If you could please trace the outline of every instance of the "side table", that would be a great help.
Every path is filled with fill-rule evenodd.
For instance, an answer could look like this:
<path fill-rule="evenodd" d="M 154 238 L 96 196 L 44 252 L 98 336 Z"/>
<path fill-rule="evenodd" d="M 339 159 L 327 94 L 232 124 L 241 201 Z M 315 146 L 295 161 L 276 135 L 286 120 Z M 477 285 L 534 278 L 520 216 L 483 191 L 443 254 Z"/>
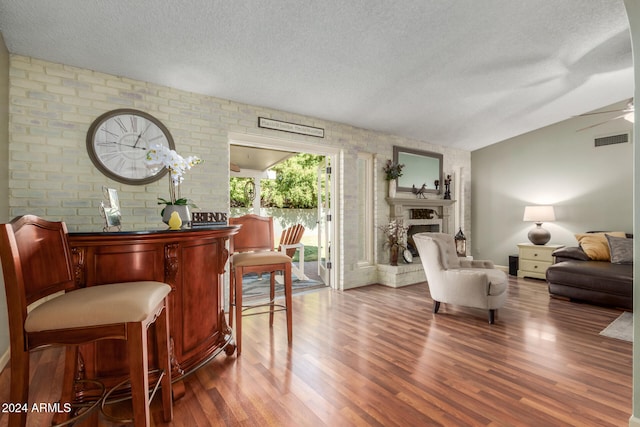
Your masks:
<path fill-rule="evenodd" d="M 517 275 L 519 278 L 528 277 L 540 279 L 545 279 L 546 269 L 554 263 L 554 258 L 552 254 L 555 250 L 564 247 L 564 245 L 536 245 L 529 243 L 518 244 L 519 252 L 519 266 Z"/>

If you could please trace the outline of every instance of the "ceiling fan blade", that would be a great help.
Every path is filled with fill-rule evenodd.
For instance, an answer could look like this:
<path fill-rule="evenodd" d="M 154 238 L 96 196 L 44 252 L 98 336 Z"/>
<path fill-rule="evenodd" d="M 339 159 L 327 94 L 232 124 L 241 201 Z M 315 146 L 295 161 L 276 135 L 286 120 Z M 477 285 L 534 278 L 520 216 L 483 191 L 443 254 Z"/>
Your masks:
<path fill-rule="evenodd" d="M 632 108 L 627 108 L 623 109 L 611 110 L 606 111 L 587 113 L 582 114 L 572 117 L 582 117 L 595 115 L 602 114 L 618 112 L 622 112 L 629 113 L 627 112 L 632 112 L 635 110 Z"/>
<path fill-rule="evenodd" d="M 630 98 L 627 102 L 627 104 L 625 108 L 623 108 L 612 110 L 603 111 L 595 112 L 584 113 L 573 117 L 581 117 L 602 114 L 618 112 L 625 113 L 633 112 L 634 110 L 633 98 Z"/>
<path fill-rule="evenodd" d="M 576 132 L 578 132 L 595 127 L 609 122 L 615 120 L 626 117 L 626 113 L 625 113 L 609 119 L 599 123 L 595 124 L 576 130 Z"/>

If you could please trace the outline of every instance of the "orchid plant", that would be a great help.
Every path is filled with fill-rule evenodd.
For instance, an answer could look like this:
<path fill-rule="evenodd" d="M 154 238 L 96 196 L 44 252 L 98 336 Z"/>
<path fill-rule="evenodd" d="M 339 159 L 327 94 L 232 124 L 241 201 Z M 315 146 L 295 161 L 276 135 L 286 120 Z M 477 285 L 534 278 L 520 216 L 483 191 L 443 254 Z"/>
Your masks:
<path fill-rule="evenodd" d="M 182 198 L 180 192 L 180 185 L 184 180 L 185 173 L 194 166 L 203 162 L 199 157 L 195 156 L 183 157 L 174 150 L 162 145 L 152 145 L 147 152 L 146 160 L 149 167 L 153 167 L 164 166 L 169 172 L 169 191 L 170 199 L 168 200 L 162 198 L 158 198 L 158 204 L 173 205 L 187 205 L 193 207 L 198 207 L 186 198 Z"/>

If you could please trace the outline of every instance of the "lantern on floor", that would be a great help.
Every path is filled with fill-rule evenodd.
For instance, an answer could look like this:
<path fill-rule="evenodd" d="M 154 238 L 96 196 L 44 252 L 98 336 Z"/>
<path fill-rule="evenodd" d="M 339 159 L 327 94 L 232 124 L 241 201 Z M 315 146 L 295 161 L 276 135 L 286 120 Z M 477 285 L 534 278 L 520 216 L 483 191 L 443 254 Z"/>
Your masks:
<path fill-rule="evenodd" d="M 466 257 L 466 238 L 461 229 L 461 227 L 458 232 L 455 236 L 454 238 L 455 242 L 457 255 L 460 257 Z"/>

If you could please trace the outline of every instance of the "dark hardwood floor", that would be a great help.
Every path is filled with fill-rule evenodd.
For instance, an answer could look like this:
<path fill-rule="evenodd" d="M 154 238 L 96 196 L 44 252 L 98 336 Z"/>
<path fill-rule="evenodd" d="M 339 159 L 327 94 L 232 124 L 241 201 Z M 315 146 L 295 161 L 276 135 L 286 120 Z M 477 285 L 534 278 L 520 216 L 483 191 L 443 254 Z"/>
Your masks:
<path fill-rule="evenodd" d="M 186 395 L 174 404 L 175 420 L 170 424 L 162 423 L 158 405 L 153 408 L 154 426 L 197 426 L 521 426 L 626 426 L 631 412 L 632 382 L 632 343 L 599 336 L 600 332 L 623 311 L 550 298 L 544 281 L 511 278 L 508 304 L 499 311 L 496 324 L 488 325 L 487 312 L 443 304 L 438 315 L 433 315 L 426 283 L 395 289 L 377 285 L 341 292 L 324 289 L 294 296 L 294 335 L 292 347 L 287 345 L 284 313 L 277 313 L 273 331 L 268 328 L 268 316 L 251 316 L 244 319 L 243 356 L 221 356 L 185 380 Z M 62 352 L 50 348 L 33 355 L 32 402 L 52 402 L 57 398 Z M 8 370 L 0 374 L 0 403 L 8 400 Z M 29 425 L 46 426 L 50 416 L 40 413 Z M 7 426 L 6 414 L 0 414 L 0 426 Z M 120 425 L 101 421 L 100 426 Z"/>

